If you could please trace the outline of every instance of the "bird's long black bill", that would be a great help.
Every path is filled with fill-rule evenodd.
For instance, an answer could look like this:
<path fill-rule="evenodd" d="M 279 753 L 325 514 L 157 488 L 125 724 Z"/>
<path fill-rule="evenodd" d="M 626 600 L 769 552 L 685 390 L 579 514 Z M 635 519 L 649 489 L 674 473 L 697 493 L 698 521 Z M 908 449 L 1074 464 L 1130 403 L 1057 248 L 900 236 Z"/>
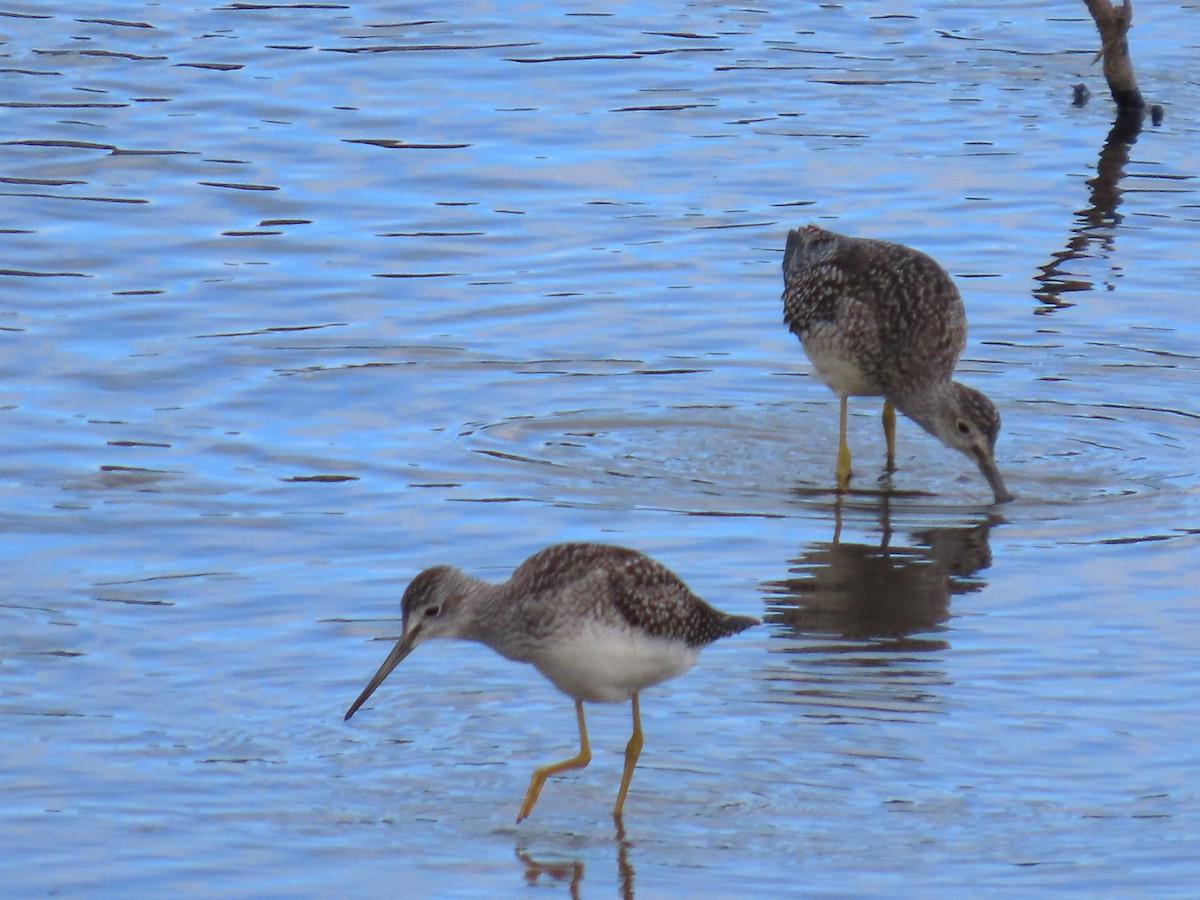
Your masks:
<path fill-rule="evenodd" d="M 979 468 L 993 490 L 996 504 L 1009 502 L 1015 498 L 1006 488 L 998 467 L 993 459 L 981 457 L 976 460 Z"/>
<path fill-rule="evenodd" d="M 348 720 L 371 695 L 401 661 L 411 652 L 415 645 L 415 631 L 404 635 L 399 639 L 378 670 L 346 712 L 343 720 Z"/>

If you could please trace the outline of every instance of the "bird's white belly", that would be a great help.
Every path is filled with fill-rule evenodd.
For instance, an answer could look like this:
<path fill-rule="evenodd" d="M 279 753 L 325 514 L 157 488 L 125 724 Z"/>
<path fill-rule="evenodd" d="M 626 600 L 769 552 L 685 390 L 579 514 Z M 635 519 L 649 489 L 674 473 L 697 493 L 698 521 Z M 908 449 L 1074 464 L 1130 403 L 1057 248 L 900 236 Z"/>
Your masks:
<path fill-rule="evenodd" d="M 691 668 L 698 657 L 699 649 L 686 646 L 682 641 L 662 639 L 639 633 L 602 631 L 583 633 L 543 648 L 532 661 L 537 669 L 562 691 L 573 698 L 598 702 L 618 702 L 626 700 L 643 688 L 681 674 Z"/>
<path fill-rule="evenodd" d="M 858 396 L 873 396 L 882 394 L 880 388 L 855 362 L 836 352 L 826 353 L 815 347 L 811 349 L 806 343 L 805 348 L 822 381 L 839 397 Z"/>

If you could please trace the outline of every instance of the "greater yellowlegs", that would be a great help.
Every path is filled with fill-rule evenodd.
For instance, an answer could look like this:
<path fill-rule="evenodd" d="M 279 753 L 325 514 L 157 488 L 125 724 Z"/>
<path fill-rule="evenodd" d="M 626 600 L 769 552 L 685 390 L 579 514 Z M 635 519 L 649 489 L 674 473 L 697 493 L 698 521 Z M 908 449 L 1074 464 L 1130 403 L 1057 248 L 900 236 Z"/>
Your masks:
<path fill-rule="evenodd" d="M 531 663 L 560 690 L 574 699 L 581 747 L 576 756 L 535 769 L 516 821 L 528 816 L 548 775 L 586 766 L 591 758 L 582 702 L 632 702 L 633 730 L 625 752 L 625 766 L 613 814 L 619 819 L 643 741 L 639 710 L 639 691 L 690 669 L 704 646 L 758 623 L 756 619 L 720 612 L 695 595 L 671 570 L 645 555 L 623 547 L 590 543 L 565 543 L 547 547 L 525 560 L 505 583 L 493 584 L 443 564 L 423 571 L 408 585 L 401 602 L 402 636 L 344 716 L 348 721 L 395 667 L 419 644 L 430 638 L 458 638 L 482 642 L 506 658 Z"/>
<path fill-rule="evenodd" d="M 784 257 L 784 322 L 799 339 L 822 380 L 840 399 L 840 435 L 836 473 L 839 490 L 848 489 L 851 472 L 851 457 L 846 434 L 847 401 L 850 396 L 884 396 L 883 423 L 887 445 L 887 470 L 895 469 L 895 409 L 901 411 L 948 447 L 958 450 L 974 461 L 992 488 L 996 503 L 1011 500 L 993 455 L 1001 417 L 987 396 L 950 378 L 966 343 L 966 313 L 960 294 L 946 271 L 929 256 L 904 245 L 878 240 L 848 237 L 810 225 L 789 232 Z"/>

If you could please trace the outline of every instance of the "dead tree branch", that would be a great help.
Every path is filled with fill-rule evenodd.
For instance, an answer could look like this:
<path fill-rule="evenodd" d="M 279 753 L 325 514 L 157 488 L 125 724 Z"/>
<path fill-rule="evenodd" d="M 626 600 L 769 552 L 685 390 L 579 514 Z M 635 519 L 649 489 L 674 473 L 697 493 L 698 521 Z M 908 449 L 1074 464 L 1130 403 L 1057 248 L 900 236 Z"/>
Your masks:
<path fill-rule="evenodd" d="M 1121 110 L 1143 110 L 1144 102 L 1137 83 L 1129 50 L 1127 35 L 1132 23 L 1133 10 L 1131 0 L 1122 0 L 1121 5 L 1114 5 L 1108 0 L 1084 0 L 1097 26 L 1102 44 L 1096 59 L 1103 58 L 1103 71 L 1115 101 Z"/>

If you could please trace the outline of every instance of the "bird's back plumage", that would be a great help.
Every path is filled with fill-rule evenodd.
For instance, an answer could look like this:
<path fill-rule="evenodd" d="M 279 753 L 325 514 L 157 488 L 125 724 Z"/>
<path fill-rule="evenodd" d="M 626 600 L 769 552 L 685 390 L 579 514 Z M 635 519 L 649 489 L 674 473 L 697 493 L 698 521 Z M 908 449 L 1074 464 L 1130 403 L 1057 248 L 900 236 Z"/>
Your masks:
<path fill-rule="evenodd" d="M 755 619 L 723 613 L 693 593 L 669 568 L 637 551 L 618 546 L 592 543 L 566 543 L 549 546 L 525 560 L 502 587 L 507 603 L 521 609 L 524 617 L 536 611 L 539 630 L 570 626 L 572 622 L 600 621 L 625 629 L 642 632 L 653 637 L 680 641 L 696 649 L 757 624 Z"/>
<path fill-rule="evenodd" d="M 812 225 L 789 231 L 784 259 L 784 321 L 803 345 L 823 379 L 838 395 L 873 394 L 902 398 L 928 384 L 949 379 L 966 342 L 966 315 L 962 299 L 949 274 L 929 256 L 906 246 L 885 241 L 844 236 Z"/>

